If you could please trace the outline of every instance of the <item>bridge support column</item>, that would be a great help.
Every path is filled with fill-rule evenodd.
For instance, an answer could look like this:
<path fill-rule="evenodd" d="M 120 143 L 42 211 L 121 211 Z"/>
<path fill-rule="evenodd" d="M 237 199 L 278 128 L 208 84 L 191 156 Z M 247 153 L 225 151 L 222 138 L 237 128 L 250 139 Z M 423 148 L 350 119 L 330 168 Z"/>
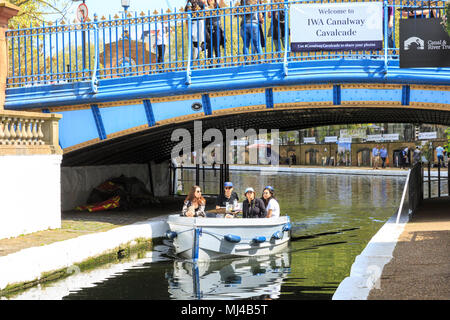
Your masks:
<path fill-rule="evenodd" d="M 62 158 L 62 151 L 58 144 L 58 122 L 61 116 L 54 114 L 49 114 L 0 110 L 0 166 L 1 170 L 0 197 L 1 201 L 0 218 L 0 239 L 47 229 L 61 228 L 61 209 L 60 166 Z"/>
<path fill-rule="evenodd" d="M 4 109 L 5 98 L 6 80 L 8 69 L 8 47 L 6 39 L 5 33 L 8 27 L 8 21 L 13 17 L 19 12 L 19 8 L 7 2 L 1 2 L 0 5 L 0 111 Z"/>

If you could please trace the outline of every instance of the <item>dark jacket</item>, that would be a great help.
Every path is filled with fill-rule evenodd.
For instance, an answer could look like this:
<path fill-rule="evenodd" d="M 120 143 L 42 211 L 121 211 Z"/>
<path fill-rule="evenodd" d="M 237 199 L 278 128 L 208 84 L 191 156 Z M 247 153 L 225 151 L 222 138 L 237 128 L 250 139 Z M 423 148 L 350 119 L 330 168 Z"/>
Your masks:
<path fill-rule="evenodd" d="M 256 198 L 249 203 L 248 199 L 243 200 L 243 218 L 262 218 L 266 217 L 267 214 L 264 203 L 260 198 Z"/>
<path fill-rule="evenodd" d="M 233 191 L 230 196 L 230 198 L 226 198 L 224 194 L 221 194 L 217 197 L 216 204 L 217 205 L 221 207 L 226 207 L 226 203 L 228 203 L 233 204 L 233 203 L 235 199 L 239 202 L 239 198 L 236 192 Z"/>

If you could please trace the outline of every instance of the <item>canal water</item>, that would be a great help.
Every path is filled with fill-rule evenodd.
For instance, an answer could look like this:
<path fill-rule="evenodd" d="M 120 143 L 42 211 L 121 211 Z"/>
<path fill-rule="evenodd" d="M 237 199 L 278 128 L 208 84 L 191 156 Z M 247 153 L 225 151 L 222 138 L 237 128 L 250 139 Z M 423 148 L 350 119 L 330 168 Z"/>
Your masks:
<path fill-rule="evenodd" d="M 266 184 L 273 186 L 283 214 L 290 216 L 293 227 L 293 238 L 287 251 L 277 255 L 248 259 L 230 259 L 195 265 L 176 258 L 171 253 L 170 242 L 159 245 L 153 250 L 123 263 L 105 265 L 89 272 L 77 273 L 75 268 L 71 277 L 27 290 L 15 298 L 34 299 L 188 299 L 330 299 L 340 283 L 349 273 L 356 256 L 360 254 L 372 237 L 396 211 L 401 199 L 405 177 L 291 173 L 273 173 L 264 175 L 258 172 L 231 171 L 230 175 L 241 201 L 243 200 L 243 190 L 251 185 L 259 195 Z M 206 194 L 216 192 L 218 172 L 207 171 L 201 185 Z M 186 170 L 183 174 L 183 193 L 187 192 L 195 179 L 193 170 Z"/>

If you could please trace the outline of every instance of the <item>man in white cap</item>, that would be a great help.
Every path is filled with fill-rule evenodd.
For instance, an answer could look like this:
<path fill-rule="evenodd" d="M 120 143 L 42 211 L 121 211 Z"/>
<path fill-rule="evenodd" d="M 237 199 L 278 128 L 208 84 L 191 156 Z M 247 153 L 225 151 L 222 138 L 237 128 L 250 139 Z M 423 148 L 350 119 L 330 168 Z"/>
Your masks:
<path fill-rule="evenodd" d="M 259 198 L 255 198 L 255 193 L 253 187 L 249 187 L 245 189 L 245 194 L 246 198 L 243 202 L 243 218 L 262 218 L 266 217 L 267 214 L 263 200 Z"/>

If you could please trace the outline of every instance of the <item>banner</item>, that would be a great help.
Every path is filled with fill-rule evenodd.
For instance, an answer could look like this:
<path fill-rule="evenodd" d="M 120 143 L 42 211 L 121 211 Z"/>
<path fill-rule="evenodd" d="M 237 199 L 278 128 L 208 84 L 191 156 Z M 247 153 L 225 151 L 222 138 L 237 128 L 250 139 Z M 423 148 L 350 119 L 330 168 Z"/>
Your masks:
<path fill-rule="evenodd" d="M 450 67 L 450 37 L 444 29 L 442 24 L 442 20 L 438 18 L 429 18 L 425 19 L 400 19 L 400 68 L 429 67 Z"/>
<path fill-rule="evenodd" d="M 316 142 L 316 138 L 314 137 L 304 137 L 303 140 L 304 143 L 307 144 L 315 144 Z"/>
<path fill-rule="evenodd" d="M 297 52 L 321 50 L 328 51 L 337 50 L 341 51 L 352 50 L 377 50 L 382 48 L 383 36 L 382 20 L 383 18 L 383 6 L 382 2 L 351 2 L 347 3 L 302 4 L 295 4 L 291 5 L 290 13 L 291 25 L 291 51 Z"/>
<path fill-rule="evenodd" d="M 419 132 L 418 137 L 419 141 L 420 140 L 437 139 L 437 132 Z"/>
<path fill-rule="evenodd" d="M 367 141 L 390 141 L 399 140 L 399 134 L 388 134 L 380 135 L 382 134 L 377 134 L 375 135 L 367 135 Z"/>
<path fill-rule="evenodd" d="M 336 136 L 326 136 L 324 142 L 327 143 L 333 143 L 338 141 L 338 137 Z"/>

